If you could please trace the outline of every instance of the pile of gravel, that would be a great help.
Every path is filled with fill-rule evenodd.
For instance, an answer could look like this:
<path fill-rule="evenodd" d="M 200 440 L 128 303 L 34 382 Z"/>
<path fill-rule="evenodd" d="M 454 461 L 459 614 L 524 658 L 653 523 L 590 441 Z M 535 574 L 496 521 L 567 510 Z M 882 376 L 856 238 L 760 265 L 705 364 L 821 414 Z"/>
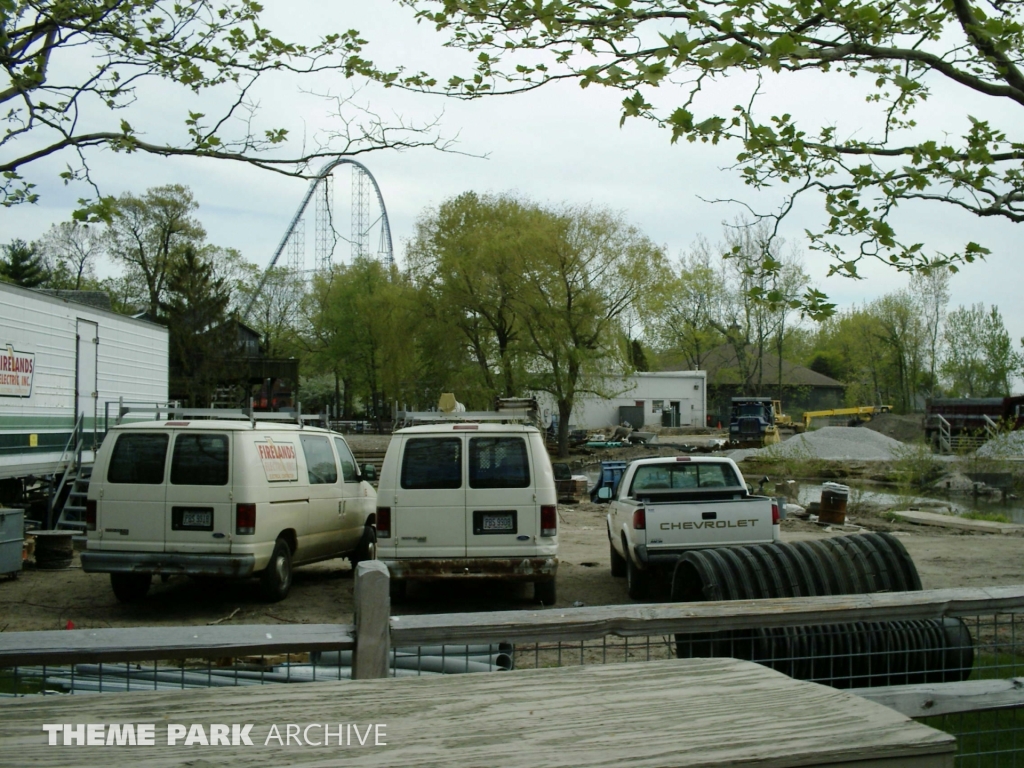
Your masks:
<path fill-rule="evenodd" d="M 1014 431 L 1001 434 L 983 444 L 976 451 L 977 455 L 988 457 L 999 457 L 1020 456 L 1024 455 L 1024 431 Z"/>
<path fill-rule="evenodd" d="M 904 444 L 874 430 L 843 427 L 825 427 L 820 429 L 797 435 L 781 443 L 761 449 L 749 449 L 736 451 L 729 455 L 737 462 L 751 455 L 763 458 L 800 458 L 830 460 L 889 461 L 895 459 Z"/>

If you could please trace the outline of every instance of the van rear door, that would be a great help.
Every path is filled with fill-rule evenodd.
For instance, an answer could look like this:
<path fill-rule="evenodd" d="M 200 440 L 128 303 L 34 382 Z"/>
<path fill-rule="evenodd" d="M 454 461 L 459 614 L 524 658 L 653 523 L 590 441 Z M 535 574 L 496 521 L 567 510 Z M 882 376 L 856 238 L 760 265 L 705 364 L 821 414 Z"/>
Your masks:
<path fill-rule="evenodd" d="M 233 517 L 231 489 L 231 434 L 198 431 L 175 431 L 171 456 L 164 518 L 165 552 L 179 552 L 226 553 L 230 551 Z"/>
<path fill-rule="evenodd" d="M 539 514 L 535 488 L 536 479 L 531 476 L 530 448 L 524 436 L 483 435 L 469 437 L 466 521 L 467 555 L 471 557 L 513 557 L 519 554 L 529 554 L 529 548 L 536 546 L 539 533 Z"/>
<path fill-rule="evenodd" d="M 106 438 L 115 440 L 107 466 L 98 502 L 98 527 L 100 536 L 90 540 L 90 549 L 118 550 L 130 541 L 132 551 L 147 552 L 164 552 L 164 510 L 166 490 L 165 478 L 167 470 L 170 436 L 169 431 L 118 430 Z"/>
<path fill-rule="evenodd" d="M 464 485 L 464 440 L 460 434 L 417 437 L 405 437 L 400 458 L 399 476 L 392 509 L 392 535 L 399 558 L 463 558 L 466 554 L 466 491 Z"/>

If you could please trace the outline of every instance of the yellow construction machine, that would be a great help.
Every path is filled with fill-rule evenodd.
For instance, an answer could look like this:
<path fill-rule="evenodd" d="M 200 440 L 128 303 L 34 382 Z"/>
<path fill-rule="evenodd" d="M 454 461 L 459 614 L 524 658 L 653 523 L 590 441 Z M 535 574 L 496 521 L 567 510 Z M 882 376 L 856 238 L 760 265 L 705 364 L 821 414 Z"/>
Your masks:
<path fill-rule="evenodd" d="M 870 421 L 873 416 L 882 413 L 889 413 L 892 409 L 892 405 L 879 405 L 877 406 L 863 406 L 813 411 L 804 411 L 803 416 L 803 430 L 809 429 L 812 419 L 827 417 L 851 417 L 848 424 L 853 426 L 862 422 Z"/>

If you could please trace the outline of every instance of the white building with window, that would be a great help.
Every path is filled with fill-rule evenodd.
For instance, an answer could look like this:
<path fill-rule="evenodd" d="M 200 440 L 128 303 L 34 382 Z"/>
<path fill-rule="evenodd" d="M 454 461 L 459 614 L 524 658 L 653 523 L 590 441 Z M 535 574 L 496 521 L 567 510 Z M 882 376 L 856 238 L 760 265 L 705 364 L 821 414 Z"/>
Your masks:
<path fill-rule="evenodd" d="M 607 399 L 590 395 L 578 397 L 570 422 L 572 427 L 594 431 L 611 429 L 625 421 L 636 429 L 659 427 L 706 427 L 707 412 L 706 403 L 706 371 L 673 371 L 669 372 L 638 372 L 621 380 L 609 382 L 607 389 L 615 394 Z M 557 418 L 557 409 L 551 396 L 540 392 L 538 398 L 547 423 L 549 417 Z"/>

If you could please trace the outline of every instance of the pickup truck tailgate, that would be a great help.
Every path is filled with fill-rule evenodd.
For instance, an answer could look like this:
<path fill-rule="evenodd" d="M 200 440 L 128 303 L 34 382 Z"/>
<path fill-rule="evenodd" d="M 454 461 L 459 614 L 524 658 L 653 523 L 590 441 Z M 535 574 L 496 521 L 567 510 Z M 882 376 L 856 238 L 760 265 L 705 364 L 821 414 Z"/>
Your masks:
<path fill-rule="evenodd" d="M 645 503 L 647 547 L 649 551 L 668 550 L 684 547 L 725 546 L 772 541 L 772 500 L 764 497 L 750 497 L 744 499 L 680 502 Z"/>

